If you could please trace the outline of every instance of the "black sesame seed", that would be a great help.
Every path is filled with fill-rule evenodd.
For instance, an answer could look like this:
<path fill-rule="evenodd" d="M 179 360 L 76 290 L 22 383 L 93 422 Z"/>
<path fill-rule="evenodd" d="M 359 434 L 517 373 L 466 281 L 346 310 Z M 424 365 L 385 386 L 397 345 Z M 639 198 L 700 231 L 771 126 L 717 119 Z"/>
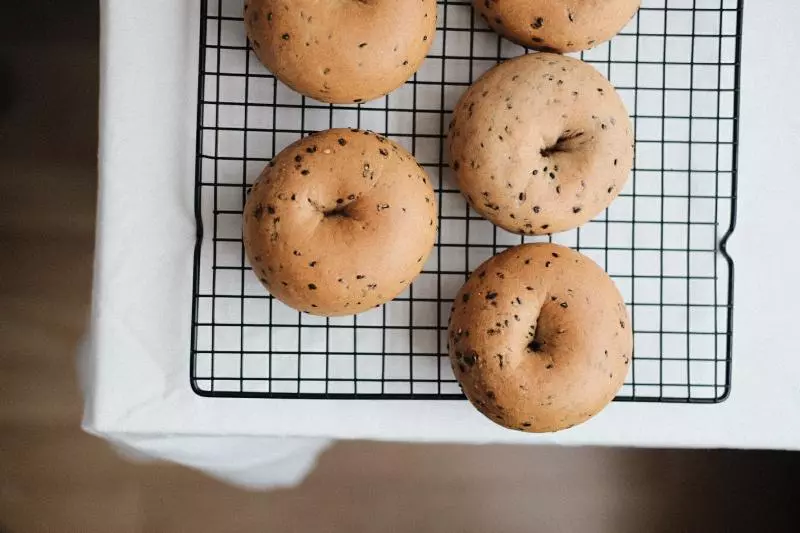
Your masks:
<path fill-rule="evenodd" d="M 471 367 L 475 364 L 477 356 L 474 352 L 470 352 L 472 353 L 465 354 L 461 359 L 466 365 Z"/>

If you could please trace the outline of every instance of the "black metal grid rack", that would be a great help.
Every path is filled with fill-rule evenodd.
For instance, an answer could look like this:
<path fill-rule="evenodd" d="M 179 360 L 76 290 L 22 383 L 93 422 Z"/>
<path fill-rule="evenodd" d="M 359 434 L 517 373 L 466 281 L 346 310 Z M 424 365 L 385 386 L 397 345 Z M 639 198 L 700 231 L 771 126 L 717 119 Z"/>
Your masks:
<path fill-rule="evenodd" d="M 438 34 L 426 62 L 412 80 L 386 98 L 356 106 L 327 105 L 298 95 L 276 81 L 248 50 L 241 16 L 242 0 L 203 0 L 201 17 L 196 199 L 198 236 L 195 258 L 191 350 L 191 384 L 199 395 L 240 397 L 404 399 L 462 399 L 446 355 L 446 325 L 452 298 L 471 270 L 493 254 L 518 243 L 540 240 L 508 234 L 471 212 L 453 184 L 443 146 L 452 107 L 469 84 L 500 60 L 526 52 L 494 34 L 473 14 L 468 0 L 439 0 Z M 618 400 L 710 403 L 724 400 L 730 388 L 733 264 L 724 247 L 735 221 L 737 128 L 741 0 L 645 0 L 639 13 L 614 40 L 580 55 L 615 84 L 635 121 L 637 152 L 633 179 L 607 212 L 581 228 L 549 239 L 578 249 L 602 265 L 617 282 L 629 306 L 635 333 L 635 356 Z M 357 127 L 381 132 L 407 147 L 423 165 L 436 185 L 441 226 L 437 247 L 414 285 L 393 302 L 356 317 L 326 319 L 297 313 L 265 293 L 246 263 L 241 238 L 241 214 L 248 187 L 273 155 L 305 134 L 332 127 Z"/>

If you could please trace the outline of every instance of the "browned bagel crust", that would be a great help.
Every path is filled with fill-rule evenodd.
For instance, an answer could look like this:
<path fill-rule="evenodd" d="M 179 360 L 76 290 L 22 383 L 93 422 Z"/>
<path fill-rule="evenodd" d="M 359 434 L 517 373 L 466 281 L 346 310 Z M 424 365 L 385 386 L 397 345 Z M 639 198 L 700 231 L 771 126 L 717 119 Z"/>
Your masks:
<path fill-rule="evenodd" d="M 571 427 L 592 417 L 610 402 L 623 384 L 632 354 L 632 333 L 626 308 L 616 285 L 599 266 L 580 253 L 555 244 L 526 244 L 509 249 L 485 262 L 472 274 L 455 299 L 449 327 L 449 353 L 453 370 L 468 398 L 481 413 L 503 426 L 527 432 L 551 432 Z"/>
<path fill-rule="evenodd" d="M 602 212 L 616 197 L 627 182 L 633 163 L 633 129 L 625 106 L 611 84 L 596 69 L 581 61 L 556 54 L 536 53 L 509 60 L 491 69 L 468 89 L 455 108 L 448 139 L 450 163 L 455 172 L 459 187 L 473 208 L 489 220 L 509 231 L 524 234 L 548 234 L 578 227 Z"/>
<path fill-rule="evenodd" d="M 298 92 L 324 102 L 335 103 L 358 103 L 378 98 L 401 86 L 418 70 L 431 46 L 436 30 L 436 0 L 344 0 L 328 1 L 306 0 L 246 0 L 244 7 L 244 21 L 253 50 L 261 62 L 283 82 Z"/>
<path fill-rule="evenodd" d="M 317 315 L 333 316 L 359 313 L 386 302 L 401 293 L 420 272 L 434 244 L 437 229 L 435 196 L 429 177 L 406 150 L 380 135 L 360 130 L 334 129 L 310 135 L 286 148 L 267 166 L 251 190 L 244 209 L 244 245 L 254 272 L 272 295 L 293 308 Z"/>
<path fill-rule="evenodd" d="M 537 50 L 563 53 L 578 51 L 594 47 L 614 37 L 631 19 L 640 7 L 641 0 L 473 0 L 475 8 L 493 30 L 519 45 Z"/>

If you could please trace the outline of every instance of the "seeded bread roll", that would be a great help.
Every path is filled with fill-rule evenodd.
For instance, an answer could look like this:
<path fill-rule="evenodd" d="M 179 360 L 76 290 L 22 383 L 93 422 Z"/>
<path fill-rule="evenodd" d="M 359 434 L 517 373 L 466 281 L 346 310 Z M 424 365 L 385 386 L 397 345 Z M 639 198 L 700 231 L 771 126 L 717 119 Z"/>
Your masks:
<path fill-rule="evenodd" d="M 476 9 L 493 30 L 519 45 L 539 50 L 564 53 L 578 51 L 591 48 L 612 38 L 626 25 L 639 9 L 640 0 L 473 0 Z"/>
<path fill-rule="evenodd" d="M 253 50 L 262 63 L 283 82 L 298 92 L 324 102 L 335 103 L 359 103 L 380 97 L 399 87 L 417 71 L 431 46 L 436 30 L 436 0 L 345 0 L 329 1 L 307 0 L 245 0 L 244 20 Z"/>
<path fill-rule="evenodd" d="M 581 225 L 602 212 L 616 197 L 627 182 L 633 163 L 633 129 L 625 107 L 612 85 L 596 69 L 581 61 L 557 54 L 537 53 L 512 59 L 494 67 L 467 90 L 455 108 L 449 134 L 450 163 L 455 172 L 460 189 L 475 210 L 494 223 L 512 232 L 524 234 L 546 234 L 568 230 Z"/>
<path fill-rule="evenodd" d="M 503 426 L 529 432 L 554 432 L 584 422 L 606 406 L 622 386 L 632 354 L 632 334 L 626 307 L 614 283 L 600 267 L 578 252 L 554 244 L 528 244 L 512 248 L 486 261 L 472 274 L 455 299 L 449 329 L 449 353 L 453 370 L 468 398 L 481 413 Z"/>
<path fill-rule="evenodd" d="M 266 167 L 252 188 L 244 209 L 244 246 L 254 272 L 272 295 L 293 308 L 313 314 L 327 316 L 355 314 L 389 301 L 403 291 L 420 272 L 434 244 L 437 229 L 435 196 L 428 176 L 407 151 L 385 138 L 371 132 L 346 129 L 334 129 L 310 135 L 286 148 Z"/>

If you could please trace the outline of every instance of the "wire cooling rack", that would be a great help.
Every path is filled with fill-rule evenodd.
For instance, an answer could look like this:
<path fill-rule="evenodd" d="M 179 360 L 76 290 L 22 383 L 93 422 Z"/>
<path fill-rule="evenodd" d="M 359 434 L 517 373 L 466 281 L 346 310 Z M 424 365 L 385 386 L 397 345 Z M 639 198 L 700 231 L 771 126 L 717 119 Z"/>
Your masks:
<path fill-rule="evenodd" d="M 468 0 L 439 0 L 438 35 L 426 61 L 412 80 L 385 98 L 357 106 L 327 105 L 298 95 L 274 79 L 248 49 L 241 14 L 242 0 L 207 0 L 202 2 L 196 188 L 197 242 L 195 258 L 191 350 L 191 385 L 199 395 L 239 397 L 406 399 L 462 399 L 446 355 L 446 327 L 452 299 L 470 271 L 486 259 L 510 246 L 543 238 L 520 237 L 495 227 L 470 210 L 454 185 L 443 142 L 454 104 L 471 82 L 502 59 L 524 54 L 525 50 L 493 34 L 472 11 Z M 644 0 L 640 12 L 613 41 L 579 55 L 615 84 L 635 121 L 637 147 L 633 179 L 608 211 L 578 230 L 551 236 L 550 240 L 581 250 L 606 269 L 621 289 L 634 322 L 635 355 L 618 401 L 713 402 L 724 400 L 730 388 L 733 264 L 724 247 L 735 221 L 737 126 L 741 6 L 738 0 Z M 241 237 L 241 215 L 248 188 L 271 157 L 303 135 L 332 127 L 357 127 L 383 133 L 412 151 L 436 184 L 441 227 L 436 248 L 420 277 L 396 300 L 359 316 L 327 319 L 300 314 L 266 294 L 246 262 Z"/>

